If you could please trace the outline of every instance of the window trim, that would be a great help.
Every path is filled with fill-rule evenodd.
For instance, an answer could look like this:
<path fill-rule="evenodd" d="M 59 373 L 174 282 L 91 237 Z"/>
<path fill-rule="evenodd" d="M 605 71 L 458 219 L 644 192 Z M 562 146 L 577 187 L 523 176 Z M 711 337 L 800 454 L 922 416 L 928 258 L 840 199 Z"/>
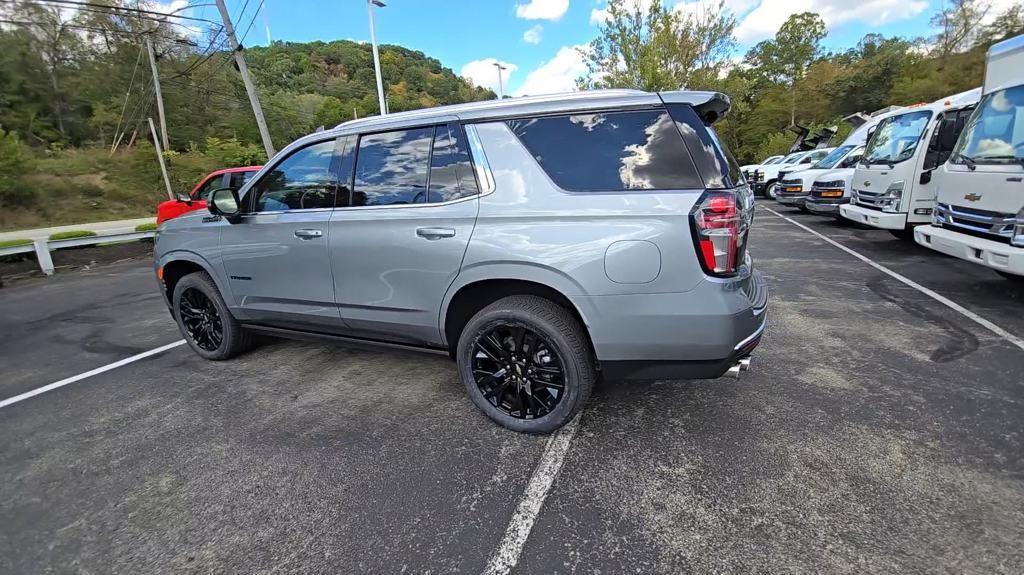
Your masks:
<path fill-rule="evenodd" d="M 261 170 L 264 174 L 257 180 L 254 176 L 248 183 L 244 199 L 240 200 L 245 207 L 247 211 L 238 215 L 243 217 L 250 216 L 293 213 L 298 212 L 305 213 L 332 210 L 335 208 L 307 208 L 266 211 L 254 211 L 257 188 L 279 165 L 297 153 L 310 147 L 330 141 L 335 142 L 335 150 L 331 162 L 331 171 L 335 171 L 339 168 L 335 164 L 340 158 L 337 154 L 337 143 L 344 135 L 336 134 L 330 137 L 313 140 L 293 149 L 279 160 Z M 335 204 L 337 199 L 335 194 Z"/>

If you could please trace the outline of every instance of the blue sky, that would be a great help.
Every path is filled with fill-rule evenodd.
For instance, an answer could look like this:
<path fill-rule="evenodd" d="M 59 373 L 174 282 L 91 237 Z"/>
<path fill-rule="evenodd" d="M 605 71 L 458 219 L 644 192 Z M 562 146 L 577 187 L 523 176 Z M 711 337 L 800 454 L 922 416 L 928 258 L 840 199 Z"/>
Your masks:
<path fill-rule="evenodd" d="M 498 60 L 510 68 L 505 73 L 505 92 L 516 94 L 561 91 L 571 87 L 584 68 L 575 47 L 587 44 L 596 34 L 606 0 L 470 0 L 461 2 L 433 0 L 386 0 L 387 8 L 375 8 L 377 38 L 380 43 L 395 43 L 421 51 L 481 85 L 497 88 L 497 72 L 492 62 Z M 789 14 L 810 10 L 822 14 L 830 28 L 825 47 L 835 51 L 851 47 L 868 32 L 915 37 L 932 35 L 928 22 L 941 0 L 726 0 L 726 5 L 739 18 L 737 57 L 758 41 L 772 35 Z M 302 41 L 344 39 L 368 41 L 369 29 L 365 0 L 265 0 L 245 44 L 267 44 L 264 17 L 274 40 Z M 248 27 L 259 1 L 250 0 L 242 13 L 245 0 L 226 0 L 240 34 Z M 684 11 L 698 9 L 699 3 L 718 0 L 664 0 L 665 4 Z M 217 16 L 214 8 L 199 8 L 209 19 Z M 1016 0 L 996 0 L 996 4 L 1010 3 Z M 651 0 L 628 0 L 643 5 Z"/>

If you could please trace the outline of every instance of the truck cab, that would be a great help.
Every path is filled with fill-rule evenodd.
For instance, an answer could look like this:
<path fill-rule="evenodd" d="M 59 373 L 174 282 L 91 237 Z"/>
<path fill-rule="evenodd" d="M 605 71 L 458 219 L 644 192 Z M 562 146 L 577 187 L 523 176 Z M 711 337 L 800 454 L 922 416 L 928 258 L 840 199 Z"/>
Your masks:
<path fill-rule="evenodd" d="M 987 56 L 984 95 L 960 136 L 949 160 L 939 168 L 941 179 L 932 224 L 915 228 L 914 239 L 918 244 L 952 256 L 986 266 L 1009 278 L 1024 280 L 1024 35 L 992 45 Z"/>
<path fill-rule="evenodd" d="M 912 238 L 914 226 L 930 223 L 938 185 L 934 172 L 951 154 L 957 138 L 982 93 L 979 88 L 951 96 L 930 104 L 915 105 L 883 119 L 877 126 L 868 142 L 863 156 L 856 168 L 851 189 L 851 203 L 840 207 L 840 214 L 851 221 L 886 230 L 901 238 Z"/>

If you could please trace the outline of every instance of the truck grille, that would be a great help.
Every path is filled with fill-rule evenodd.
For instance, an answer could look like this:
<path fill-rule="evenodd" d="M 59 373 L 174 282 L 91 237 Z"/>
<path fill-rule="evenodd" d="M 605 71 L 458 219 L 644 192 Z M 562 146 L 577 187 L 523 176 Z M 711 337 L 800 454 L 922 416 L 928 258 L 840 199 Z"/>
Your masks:
<path fill-rule="evenodd" d="M 1007 242 L 1011 239 L 1016 219 L 1014 214 L 982 210 L 937 202 L 934 214 L 934 221 L 942 227 L 956 231 L 960 231 L 998 241 Z"/>
<path fill-rule="evenodd" d="M 880 210 L 883 208 L 885 201 L 879 198 L 886 192 L 871 192 L 861 189 L 855 189 L 854 192 L 855 204 L 863 206 L 868 208 Z"/>

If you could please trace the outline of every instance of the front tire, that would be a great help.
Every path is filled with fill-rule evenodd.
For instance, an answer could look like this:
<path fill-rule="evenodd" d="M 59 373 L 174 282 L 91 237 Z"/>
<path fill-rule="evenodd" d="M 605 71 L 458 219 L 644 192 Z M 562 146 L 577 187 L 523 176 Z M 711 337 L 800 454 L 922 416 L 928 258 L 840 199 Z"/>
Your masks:
<path fill-rule="evenodd" d="M 246 350 L 251 345 L 251 336 L 230 313 L 213 280 L 206 272 L 195 272 L 181 278 L 175 286 L 172 297 L 174 317 L 184 338 L 196 353 L 205 359 L 218 361 L 231 358 Z"/>
<path fill-rule="evenodd" d="M 767 184 L 765 190 L 765 194 L 768 199 L 775 200 L 777 199 L 777 186 L 776 182 L 772 181 Z"/>
<path fill-rule="evenodd" d="M 572 420 L 588 401 L 596 379 L 593 355 L 583 327 L 571 312 L 549 300 L 535 296 L 510 296 L 494 302 L 473 316 L 462 331 L 457 348 L 457 359 L 460 376 L 473 403 L 496 423 L 515 431 L 536 434 L 550 433 Z"/>

